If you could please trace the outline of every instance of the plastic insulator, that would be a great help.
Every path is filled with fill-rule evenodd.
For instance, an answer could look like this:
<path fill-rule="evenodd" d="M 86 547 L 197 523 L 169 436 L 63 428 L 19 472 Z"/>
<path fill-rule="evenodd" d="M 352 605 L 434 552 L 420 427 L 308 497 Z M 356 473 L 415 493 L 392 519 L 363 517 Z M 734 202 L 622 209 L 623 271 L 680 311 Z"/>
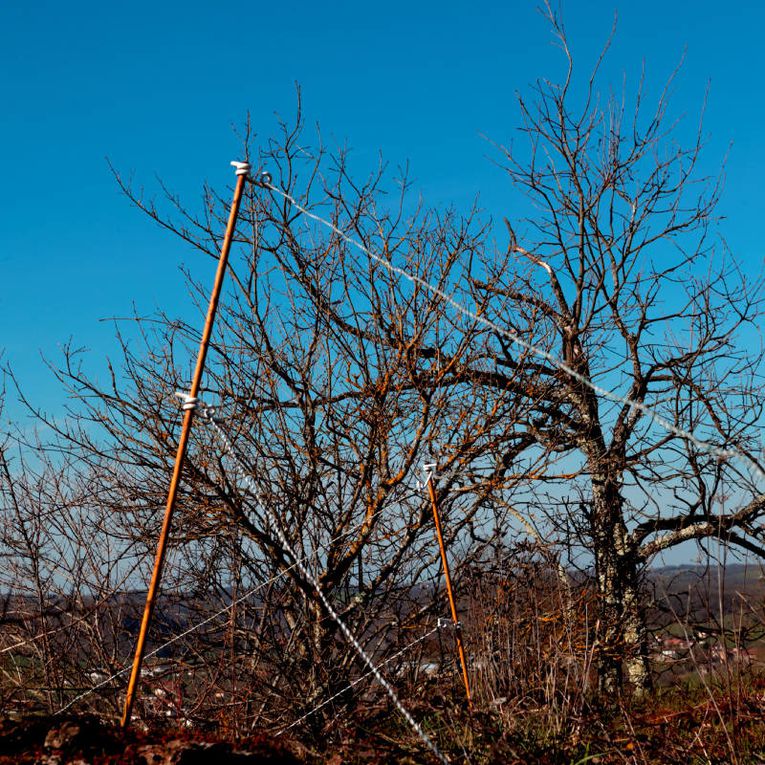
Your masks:
<path fill-rule="evenodd" d="M 238 177 L 242 175 L 247 176 L 251 170 L 251 166 L 248 162 L 235 161 L 231 161 L 231 166 L 235 168 L 235 173 Z"/>

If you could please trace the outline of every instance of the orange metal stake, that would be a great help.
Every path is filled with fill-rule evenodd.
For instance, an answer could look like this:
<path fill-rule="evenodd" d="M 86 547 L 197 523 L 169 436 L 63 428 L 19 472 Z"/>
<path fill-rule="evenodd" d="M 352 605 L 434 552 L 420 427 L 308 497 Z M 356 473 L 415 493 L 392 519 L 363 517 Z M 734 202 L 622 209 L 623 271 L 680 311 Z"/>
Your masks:
<path fill-rule="evenodd" d="M 425 466 L 428 471 L 427 486 L 432 506 L 436 532 L 444 573 L 445 582 L 455 634 L 455 638 L 467 697 L 468 708 L 472 710 L 472 702 L 467 667 L 466 657 L 463 643 L 461 626 L 458 618 L 455 599 L 451 581 L 450 571 L 447 558 L 435 489 L 433 482 L 433 471 L 428 468 L 432 466 Z"/>
<path fill-rule="evenodd" d="M 185 409 L 181 433 L 167 499 L 163 523 L 157 547 L 153 572 L 148 591 L 133 664 L 127 690 L 121 725 L 125 729 L 130 723 L 133 706 L 139 681 L 147 635 L 161 578 L 168 537 L 193 418 L 193 406 Z M 189 398 L 196 398 L 199 392 L 212 330 L 244 188 L 250 168 L 247 163 L 231 162 L 236 168 L 237 180 L 229 216 L 198 354 L 196 366 L 189 394 Z"/>

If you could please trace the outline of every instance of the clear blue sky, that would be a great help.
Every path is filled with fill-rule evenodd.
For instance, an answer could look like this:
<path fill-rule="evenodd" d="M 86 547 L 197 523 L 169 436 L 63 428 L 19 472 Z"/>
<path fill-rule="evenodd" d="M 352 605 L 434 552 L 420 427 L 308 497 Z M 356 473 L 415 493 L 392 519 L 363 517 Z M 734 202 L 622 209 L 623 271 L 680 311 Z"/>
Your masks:
<path fill-rule="evenodd" d="M 539 77 L 559 77 L 563 63 L 533 2 L 418 2 L 355 3 L 160 2 L 74 2 L 1 3 L 0 10 L 0 170 L 0 265 L 4 279 L 0 298 L 0 347 L 32 397 L 47 408 L 57 406 L 56 386 L 42 370 L 40 352 L 55 360 L 58 346 L 71 337 L 100 357 L 113 350 L 110 327 L 99 318 L 162 307 L 173 313 L 188 310 L 178 269 L 182 262 L 197 270 L 211 267 L 140 215 L 119 193 L 104 161 L 107 154 L 118 168 L 151 190 L 158 175 L 193 205 L 204 180 L 220 185 L 232 180 L 228 162 L 237 156 L 239 143 L 232 129 L 249 110 L 262 137 L 275 131 L 274 113 L 293 114 L 295 81 L 302 84 L 307 121 L 320 121 L 328 145 L 347 143 L 354 148 L 356 168 L 373 167 L 380 151 L 394 165 L 408 160 L 426 203 L 466 205 L 479 193 L 489 213 L 512 216 L 506 180 L 490 160 L 494 154 L 481 135 L 507 142 L 518 120 L 513 97 Z M 588 67 L 610 29 L 615 9 L 620 14 L 617 34 L 604 71 L 617 90 L 625 76 L 633 85 L 645 60 L 648 84 L 655 93 L 687 48 L 685 68 L 674 89 L 674 115 L 688 115 L 684 125 L 693 131 L 708 80 L 712 83 L 707 115 L 707 169 L 714 173 L 732 141 L 722 211 L 728 218 L 723 229 L 737 256 L 757 269 L 762 262 L 762 136 L 765 5 L 745 2 L 727 8 L 707 0 L 667 2 L 568 1 L 563 10 L 575 59 Z"/>

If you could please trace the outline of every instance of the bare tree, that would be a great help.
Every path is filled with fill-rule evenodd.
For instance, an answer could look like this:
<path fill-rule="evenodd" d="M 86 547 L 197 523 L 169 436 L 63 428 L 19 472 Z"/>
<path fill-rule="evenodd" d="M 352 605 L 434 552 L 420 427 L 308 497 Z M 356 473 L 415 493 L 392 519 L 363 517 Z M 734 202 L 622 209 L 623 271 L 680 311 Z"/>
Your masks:
<path fill-rule="evenodd" d="M 533 494 L 526 507 L 563 544 L 588 551 L 600 600 L 599 668 L 602 687 L 610 691 L 621 686 L 625 659 L 628 679 L 639 692 L 648 685 L 644 609 L 639 587 L 641 570 L 659 553 L 685 541 L 712 538 L 757 555 L 763 554 L 760 520 L 765 510 L 758 450 L 762 405 L 761 350 L 746 341 L 762 314 L 762 283 L 749 281 L 714 233 L 720 180 L 700 177 L 699 161 L 703 140 L 702 127 L 690 147 L 678 146 L 667 106 L 671 78 L 652 111 L 645 113 L 642 79 L 632 109 L 614 97 L 601 104 L 597 87 L 600 60 L 582 87 L 577 87 L 574 66 L 562 24 L 548 8 L 549 19 L 568 66 L 562 83 L 538 82 L 533 101 L 520 97 L 522 146 L 501 147 L 508 179 L 533 203 L 535 212 L 525 222 L 507 223 L 510 238 L 506 258 L 473 285 L 488 317 L 550 355 L 538 357 L 533 378 L 524 388 L 517 387 L 519 349 L 499 332 L 495 338 L 496 379 L 482 381 L 509 391 L 509 396 L 533 395 L 534 407 L 527 431 L 540 449 L 560 455 L 575 477 L 564 487 Z M 735 503 L 719 504 L 722 481 L 737 487 Z M 709 446 L 738 450 L 744 460 L 721 459 Z M 645 406 L 677 429 L 672 432 L 631 401 Z M 549 362 L 557 357 L 574 375 Z M 615 391 L 621 402 L 603 395 L 603 389 Z M 695 433 L 696 441 L 682 436 L 679 430 Z"/>
<path fill-rule="evenodd" d="M 124 526 L 101 505 L 98 483 L 92 482 L 65 456 L 48 452 L 41 441 L 8 437 L 0 462 L 0 547 L 3 563 L 0 573 L 0 591 L 3 595 L 3 609 L 0 618 L 0 686 L 8 698 L 8 708 L 56 711 L 78 690 L 93 684 L 93 675 L 106 676 L 120 669 L 126 644 L 123 628 L 124 605 L 119 596 L 147 554 L 137 555 Z M 113 685 L 106 689 L 114 702 Z"/>
<path fill-rule="evenodd" d="M 291 546 L 316 572 L 322 588 L 370 650 L 381 657 L 402 645 L 438 611 L 438 552 L 430 525 L 431 509 L 420 483 L 424 463 L 437 462 L 448 543 L 463 563 L 478 559 L 486 539 L 480 529 L 493 518 L 488 484 L 479 476 L 489 453 L 501 442 L 507 460 L 531 441 L 515 424 L 528 421 L 530 402 L 455 374 L 458 369 L 488 370 L 485 353 L 490 334 L 477 319 L 448 315 L 444 298 L 403 281 L 386 267 L 356 252 L 342 237 L 296 213 L 281 195 L 251 186 L 244 203 L 229 278 L 203 392 L 251 468 L 258 496 L 247 493 L 210 432 L 198 424 L 185 476 L 174 540 L 177 579 L 171 572 L 166 591 L 198 592 L 197 602 L 224 603 L 256 583 L 284 576 L 261 593 L 252 606 L 230 616 L 227 657 L 246 649 L 250 663 L 236 662 L 204 686 L 207 706 L 215 688 L 225 704 L 246 704 L 250 717 L 240 723 L 286 720 L 344 685 L 355 661 L 276 535 L 263 506 L 273 509 Z M 74 399 L 72 417 L 60 422 L 37 413 L 56 436 L 56 448 L 72 456 L 98 487 L 99 503 L 132 530 L 132 543 L 146 548 L 155 537 L 180 416 L 173 392 L 183 388 L 196 330 L 162 314 L 137 320 L 138 337 L 121 338 L 121 358 L 110 367 L 106 385 L 84 369 L 79 353 L 69 348 L 57 374 Z M 299 116 L 296 129 L 284 126 L 279 140 L 264 145 L 255 164 L 268 167 L 279 187 L 421 280 L 467 298 L 477 254 L 487 249 L 486 230 L 471 216 L 425 212 L 412 204 L 404 177 L 397 202 L 384 197 L 383 168 L 360 185 L 351 180 L 344 155 L 332 157 L 305 145 Z M 170 211 L 147 202 L 120 180 L 123 190 L 138 207 L 204 255 L 216 256 L 225 203 L 208 189 L 203 213 L 194 216 L 169 193 Z M 203 301 L 207 280 L 188 280 L 189 293 Z M 210 657 L 197 635 L 193 653 Z M 207 635 L 214 642 L 224 639 L 219 628 Z M 241 698 L 233 698 L 236 687 L 247 686 Z M 252 687 L 264 689 L 255 701 Z"/>

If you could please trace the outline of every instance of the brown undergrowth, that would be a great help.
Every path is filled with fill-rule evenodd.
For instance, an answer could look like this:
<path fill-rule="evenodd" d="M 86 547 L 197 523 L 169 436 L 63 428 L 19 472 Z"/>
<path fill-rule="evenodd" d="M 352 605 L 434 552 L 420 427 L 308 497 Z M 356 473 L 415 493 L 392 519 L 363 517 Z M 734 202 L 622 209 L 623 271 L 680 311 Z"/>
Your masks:
<path fill-rule="evenodd" d="M 761 765 L 765 759 L 765 679 L 754 679 L 733 698 L 721 688 L 662 691 L 638 703 L 586 704 L 580 712 L 550 728 L 548 710 L 528 708 L 465 711 L 458 698 L 435 694 L 429 699 L 407 699 L 424 728 L 451 761 L 487 765 L 495 763 L 545 765 L 622 765 L 686 763 L 693 765 Z M 387 706 L 363 710 L 342 719 L 324 742 L 303 740 L 299 735 L 276 738 L 262 734 L 232 740 L 214 731 L 203 733 L 163 726 L 126 732 L 93 716 L 37 717 L 0 721 L 0 765 L 91 763 L 98 765 L 190 765 L 207 762 L 242 765 L 343 765 L 377 765 L 381 763 L 430 763 L 433 759 L 402 722 Z"/>
<path fill-rule="evenodd" d="M 731 606 L 701 598 L 683 614 L 674 606 L 662 616 L 657 598 L 649 649 L 655 689 L 636 700 L 627 687 L 621 696 L 599 695 L 592 657 L 599 636 L 590 589 L 546 562 L 515 563 L 509 573 L 463 575 L 461 611 L 469 657 L 474 709 L 469 712 L 455 659 L 452 630 L 444 629 L 384 668 L 408 710 L 451 762 L 479 765 L 528 763 L 542 765 L 640 765 L 686 763 L 693 765 L 765 765 L 765 683 L 761 612 L 753 608 L 763 601 L 758 578 L 747 591 L 741 582 Z M 302 706 L 289 709 L 263 703 L 265 674 L 233 687 L 217 684 L 216 662 L 198 667 L 195 673 L 180 673 L 170 657 L 163 660 L 165 676 L 147 671 L 134 728 L 125 734 L 116 727 L 120 689 L 107 688 L 82 698 L 77 716 L 51 716 L 35 686 L 35 665 L 8 652 L 26 696 L 6 678 L 0 709 L 0 763 L 98 763 L 119 765 L 213 763 L 294 763 L 298 765 L 369 765 L 381 763 L 431 763 L 433 758 L 376 685 L 368 681 L 318 704 L 305 698 Z M 241 713 L 258 703 L 258 717 Z M 743 592 L 752 608 L 740 609 Z M 202 699 L 192 708 L 187 699 Z"/>
<path fill-rule="evenodd" d="M 592 701 L 577 714 L 558 721 L 556 729 L 549 727 L 550 711 L 540 708 L 467 712 L 443 698 L 411 705 L 416 716 L 451 761 L 487 765 L 497 764 L 572 765 L 595 763 L 602 765 L 659 765 L 681 763 L 693 765 L 762 765 L 765 761 L 765 682 L 750 683 L 747 693 L 730 699 L 721 688 L 686 691 L 679 689 L 658 693 L 637 703 L 618 702 L 607 706 Z M 397 718 L 382 710 L 377 716 L 348 721 L 331 752 L 315 752 L 305 761 L 315 763 L 327 762 L 360 765 L 388 762 L 427 762 L 431 760 Z"/>

